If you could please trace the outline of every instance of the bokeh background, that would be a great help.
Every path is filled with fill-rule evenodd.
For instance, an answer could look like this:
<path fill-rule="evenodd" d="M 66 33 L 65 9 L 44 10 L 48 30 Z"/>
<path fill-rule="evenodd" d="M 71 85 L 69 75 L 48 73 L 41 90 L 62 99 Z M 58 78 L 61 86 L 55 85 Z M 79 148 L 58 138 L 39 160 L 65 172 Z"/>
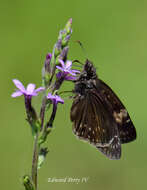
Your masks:
<path fill-rule="evenodd" d="M 83 44 L 86 50 L 88 58 L 92 60 L 97 69 L 99 76 L 110 85 L 112 89 L 116 92 L 127 108 L 136 127 L 138 136 L 137 140 L 132 143 L 123 145 L 122 150 L 122 158 L 117 161 L 109 160 L 92 146 L 76 139 L 71 130 L 70 113 L 71 102 L 65 94 L 65 104 L 59 107 L 53 130 L 48 140 L 49 153 L 46 161 L 39 173 L 39 190 L 60 189 L 69 190 L 88 190 L 93 189 L 108 190 L 127 190 L 131 189 L 136 190 L 140 189 L 145 190 L 147 187 L 147 85 L 147 1 L 141 0 L 94 0 L 90 1 L 78 0 L 71 1 L 67 0 L 58 1 L 42 0 L 27 0 L 23 1 L 17 0 L 0 0 L 0 73 L 1 92 L 0 95 L 0 123 L 1 127 L 0 136 L 0 189 L 23 190 L 21 178 L 25 174 L 30 173 L 33 142 L 29 127 L 26 121 L 24 120 L 25 116 L 23 97 L 12 99 L 10 96 L 15 88 L 12 82 L 12 78 L 17 78 L 25 84 L 32 82 L 41 85 L 41 69 L 47 52 L 51 51 L 55 42 L 56 42 L 59 30 L 62 29 L 69 18 L 73 17 L 73 32 L 70 47 L 69 59 L 78 59 L 84 62 L 85 56 L 82 50 L 74 41 L 79 39 Z M 88 177 L 88 183 L 48 183 L 48 178 L 63 178 L 67 177 L 76 178 Z M 40 97 L 34 98 L 34 104 L 39 108 Z M 67 84 L 61 89 L 71 89 L 72 85 Z"/>

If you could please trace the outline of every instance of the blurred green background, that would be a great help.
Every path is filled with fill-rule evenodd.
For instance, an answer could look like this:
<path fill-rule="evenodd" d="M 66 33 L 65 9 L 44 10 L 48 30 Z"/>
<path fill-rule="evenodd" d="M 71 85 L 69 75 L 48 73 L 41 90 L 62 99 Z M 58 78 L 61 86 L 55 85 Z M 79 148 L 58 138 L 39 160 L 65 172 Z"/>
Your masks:
<path fill-rule="evenodd" d="M 10 96 L 15 88 L 12 82 L 12 78 L 17 78 L 25 84 L 32 82 L 41 85 L 41 69 L 47 52 L 51 51 L 55 42 L 56 42 L 59 30 L 62 29 L 69 18 L 73 17 L 73 32 L 70 47 L 69 59 L 78 59 L 84 62 L 84 55 L 81 49 L 74 41 L 79 39 L 83 44 L 89 57 L 97 68 L 98 75 L 116 92 L 127 108 L 136 127 L 138 136 L 137 140 L 132 143 L 123 145 L 122 150 L 122 158 L 117 161 L 109 160 L 94 148 L 88 144 L 78 140 L 72 133 L 71 123 L 69 117 L 70 113 L 71 101 L 66 96 L 64 105 L 59 107 L 53 130 L 48 140 L 49 153 L 46 161 L 39 173 L 39 190 L 61 189 L 68 190 L 88 190 L 93 189 L 108 190 L 127 190 L 131 189 L 136 190 L 140 189 L 145 190 L 147 187 L 147 110 L 147 50 L 147 1 L 141 0 L 108 0 L 92 1 L 76 0 L 72 1 L 66 0 L 61 1 L 57 0 L 52 1 L 46 0 L 27 0 L 23 1 L 17 0 L 0 0 L 0 48 L 1 72 L 0 76 L 1 88 L 0 119 L 1 123 L 0 142 L 0 189 L 23 190 L 21 179 L 24 174 L 30 173 L 33 143 L 28 124 L 24 119 L 25 113 L 23 101 L 23 97 L 12 99 Z M 48 183 L 48 179 L 53 177 L 60 178 L 70 177 L 77 178 L 88 177 L 88 183 Z M 37 97 L 34 101 L 34 104 L 39 107 L 38 103 L 41 99 Z M 69 85 L 65 85 L 62 89 L 73 88 Z"/>

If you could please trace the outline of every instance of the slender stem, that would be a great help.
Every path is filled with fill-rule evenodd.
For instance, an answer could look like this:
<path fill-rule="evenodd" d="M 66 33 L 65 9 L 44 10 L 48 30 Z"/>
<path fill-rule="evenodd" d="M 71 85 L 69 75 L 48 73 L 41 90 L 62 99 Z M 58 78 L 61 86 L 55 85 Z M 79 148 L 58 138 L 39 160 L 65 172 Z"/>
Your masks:
<path fill-rule="evenodd" d="M 46 127 L 48 128 L 52 128 L 53 122 L 55 118 L 57 109 L 57 103 L 53 103 L 53 109 L 49 122 L 48 122 Z"/>
<path fill-rule="evenodd" d="M 41 126 L 41 131 L 43 129 L 44 119 L 45 115 L 46 101 L 46 95 L 44 95 L 42 102 L 42 104 L 40 112 Z"/>
<path fill-rule="evenodd" d="M 38 133 L 37 133 L 34 140 L 34 148 L 33 152 L 32 167 L 32 180 L 35 186 L 35 190 L 37 190 L 37 173 L 38 159 L 38 154 L 39 150 L 37 149 L 39 149 L 38 142 Z"/>

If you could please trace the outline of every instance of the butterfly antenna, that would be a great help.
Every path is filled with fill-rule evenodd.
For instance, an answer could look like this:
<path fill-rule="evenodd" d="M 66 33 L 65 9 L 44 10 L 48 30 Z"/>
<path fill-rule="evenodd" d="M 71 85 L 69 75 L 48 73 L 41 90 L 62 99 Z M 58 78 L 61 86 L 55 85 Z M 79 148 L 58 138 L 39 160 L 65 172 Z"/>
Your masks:
<path fill-rule="evenodd" d="M 73 93 L 73 91 L 62 91 L 57 94 L 60 95 L 66 93 Z"/>
<path fill-rule="evenodd" d="M 82 42 L 78 40 L 74 41 L 79 44 L 83 51 L 84 55 L 86 59 L 87 60 L 88 60 L 87 57 L 88 57 L 84 47 L 82 43 L 80 43 Z M 77 60 L 73 60 L 72 63 L 80 63 L 82 66 L 83 68 L 84 63 L 83 63 L 76 59 Z M 77 65 L 76 64 L 76 66 L 77 66 Z"/>
<path fill-rule="evenodd" d="M 74 42 L 78 43 L 83 51 L 86 61 L 88 56 L 86 51 L 82 43 L 80 43 L 82 42 L 78 40 Z"/>
<path fill-rule="evenodd" d="M 84 64 L 78 60 L 73 60 L 72 63 L 78 63 L 82 65 L 83 67 Z M 74 65 L 77 66 L 78 68 L 78 65 Z M 80 65 L 79 67 L 81 67 Z"/>

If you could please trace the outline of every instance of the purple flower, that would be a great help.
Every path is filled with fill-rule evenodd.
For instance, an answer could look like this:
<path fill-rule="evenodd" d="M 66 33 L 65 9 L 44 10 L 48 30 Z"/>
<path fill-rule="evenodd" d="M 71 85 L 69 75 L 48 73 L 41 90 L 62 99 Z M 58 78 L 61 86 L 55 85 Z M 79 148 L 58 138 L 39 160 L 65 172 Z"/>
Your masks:
<path fill-rule="evenodd" d="M 48 93 L 47 98 L 47 99 L 51 100 L 54 104 L 60 103 L 64 104 L 64 100 L 62 99 L 61 98 L 61 97 L 57 95 L 53 95 L 50 93 Z"/>
<path fill-rule="evenodd" d="M 11 95 L 11 96 L 15 98 L 16 97 L 23 95 L 26 97 L 38 96 L 37 95 L 39 94 L 37 93 L 44 90 L 44 88 L 42 87 L 35 89 L 35 84 L 31 84 L 31 83 L 27 85 L 27 86 L 26 90 L 22 83 L 18 80 L 17 79 L 13 79 L 13 82 L 18 89 L 18 90 Z"/>
<path fill-rule="evenodd" d="M 72 62 L 68 60 L 66 63 L 66 65 L 63 60 L 59 59 L 59 61 L 61 64 L 61 66 L 56 66 L 56 68 L 60 70 L 66 74 L 70 74 L 74 76 L 75 76 L 77 75 L 75 74 L 80 72 L 76 70 L 71 70 Z"/>
<path fill-rule="evenodd" d="M 53 94 L 49 93 L 48 92 L 47 99 L 51 100 L 53 104 L 53 108 L 51 116 L 48 122 L 47 123 L 47 128 L 52 128 L 53 122 L 55 118 L 57 109 L 57 104 L 60 103 L 64 104 L 64 100 L 62 100 L 60 96 L 56 95 L 51 95 Z"/>
<path fill-rule="evenodd" d="M 72 65 L 72 61 L 69 61 L 69 59 L 66 63 L 66 65 L 63 60 L 59 59 L 59 61 L 61 64 L 61 66 L 56 66 L 56 68 L 60 70 L 60 71 L 62 71 L 57 74 L 57 78 L 63 77 L 65 80 L 75 80 L 76 73 L 80 73 L 80 71 L 71 69 Z"/>

